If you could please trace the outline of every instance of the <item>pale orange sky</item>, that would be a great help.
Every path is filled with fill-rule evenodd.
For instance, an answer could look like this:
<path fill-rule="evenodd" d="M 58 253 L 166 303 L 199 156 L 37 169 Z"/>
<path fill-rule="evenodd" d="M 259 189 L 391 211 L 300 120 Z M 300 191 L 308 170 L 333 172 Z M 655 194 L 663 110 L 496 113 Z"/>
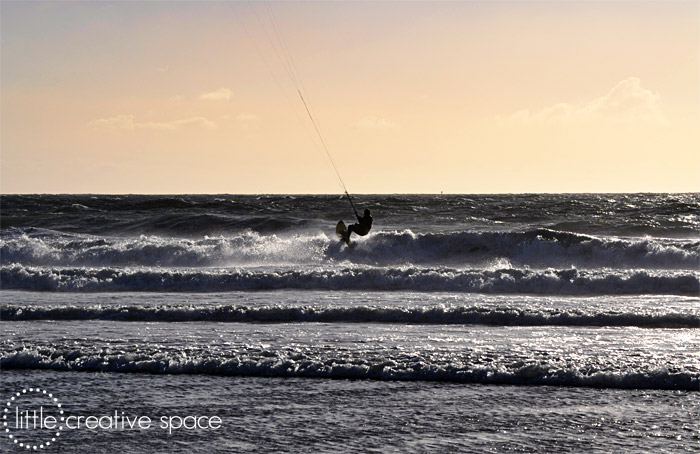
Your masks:
<path fill-rule="evenodd" d="M 269 3 L 340 173 L 351 193 L 660 192 L 700 191 L 700 7 L 697 1 L 553 2 L 273 2 Z M 4 193 L 335 193 L 340 191 L 289 76 L 271 43 L 275 35 L 265 3 L 256 2 L 1 2 L 2 51 L 0 189 Z"/>

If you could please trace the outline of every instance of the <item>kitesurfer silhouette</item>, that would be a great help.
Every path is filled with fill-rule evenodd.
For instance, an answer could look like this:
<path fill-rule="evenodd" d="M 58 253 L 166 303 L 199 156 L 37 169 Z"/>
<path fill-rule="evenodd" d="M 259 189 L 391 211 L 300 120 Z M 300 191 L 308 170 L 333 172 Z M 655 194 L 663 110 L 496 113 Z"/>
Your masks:
<path fill-rule="evenodd" d="M 358 222 L 347 227 L 347 231 L 342 240 L 348 245 L 350 241 L 350 237 L 353 232 L 360 236 L 364 236 L 368 234 L 372 226 L 373 219 L 369 209 L 364 209 L 364 215 L 360 216 L 357 212 L 355 212 Z"/>

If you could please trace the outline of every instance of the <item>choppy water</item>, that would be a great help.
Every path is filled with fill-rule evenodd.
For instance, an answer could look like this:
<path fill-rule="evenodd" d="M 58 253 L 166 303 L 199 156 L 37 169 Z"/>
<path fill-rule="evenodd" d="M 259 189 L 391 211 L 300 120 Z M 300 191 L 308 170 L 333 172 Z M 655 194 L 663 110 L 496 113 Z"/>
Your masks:
<path fill-rule="evenodd" d="M 700 195 L 603 195 L 358 196 L 356 204 L 373 210 L 373 232 L 345 247 L 334 236 L 335 222 L 352 217 L 347 201 L 335 196 L 3 196 L 0 220 L 0 328 L 0 364 L 6 389 L 39 381 L 63 395 L 76 413 L 132 402 L 131 392 L 147 401 L 139 407 L 143 412 L 214 409 L 223 417 L 228 437 L 214 431 L 171 439 L 161 433 L 104 433 L 92 440 L 107 450 L 142 452 L 143 446 L 180 452 L 229 451 L 299 451 L 315 445 L 321 450 L 402 451 L 675 451 L 700 448 L 697 416 L 700 382 Z M 60 441 L 64 449 L 83 453 L 85 433 L 73 432 Z M 180 404 L 172 389 L 197 398 Z M 144 382 L 159 390 L 148 397 Z"/>

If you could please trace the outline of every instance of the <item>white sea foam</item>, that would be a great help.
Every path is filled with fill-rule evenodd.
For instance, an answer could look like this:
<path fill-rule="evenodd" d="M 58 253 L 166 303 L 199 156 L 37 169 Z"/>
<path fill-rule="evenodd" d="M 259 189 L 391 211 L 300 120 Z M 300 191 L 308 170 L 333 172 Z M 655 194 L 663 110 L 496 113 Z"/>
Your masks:
<path fill-rule="evenodd" d="M 3 289 L 48 290 L 53 291 L 140 291 L 207 292 L 246 290 L 306 289 L 329 290 L 400 290 L 579 295 L 665 294 L 670 295 L 697 295 L 700 291 L 700 271 L 606 270 L 551 269 L 543 270 L 515 269 L 481 270 L 449 268 L 428 268 L 411 266 L 395 267 L 317 267 L 304 270 L 239 268 L 200 269 L 126 268 L 113 267 L 101 268 L 71 268 L 35 267 L 13 264 L 0 268 L 0 277 Z"/>
<path fill-rule="evenodd" d="M 566 311 L 544 310 L 526 310 L 513 308 L 457 307 L 438 306 L 417 308 L 413 307 L 380 307 L 363 305 L 348 307 L 323 307 L 278 305 L 259 307 L 220 305 L 213 307 L 183 306 L 148 306 L 130 305 L 108 306 L 95 305 L 87 306 L 67 306 L 45 307 L 7 305 L 0 308 L 0 318 L 9 321 L 46 320 L 100 320 L 123 321 L 186 322 L 201 321 L 287 323 L 291 322 L 326 323 L 405 323 L 428 324 L 484 324 L 502 326 L 631 326 L 651 328 L 700 328 L 700 315 L 688 313 L 639 313 L 614 311 L 585 313 L 581 310 Z"/>
<path fill-rule="evenodd" d="M 300 265 L 347 261 L 351 263 L 379 265 L 426 264 L 489 266 L 494 263 L 511 263 L 516 266 L 597 268 L 674 269 L 697 270 L 700 266 L 700 241 L 647 238 L 630 239 L 598 237 L 541 229 L 522 232 L 464 232 L 416 234 L 410 231 L 379 231 L 357 241 L 348 248 L 320 231 L 294 234 L 262 234 L 250 231 L 233 235 L 190 239 L 153 236 L 122 237 L 100 237 L 42 232 L 38 234 L 16 233 L 3 235 L 0 239 L 0 253 L 3 264 L 14 263 L 43 266 L 227 266 L 265 264 Z"/>
<path fill-rule="evenodd" d="M 563 368 L 558 364 L 526 363 L 482 365 L 435 363 L 426 358 L 418 356 L 404 359 L 379 358 L 350 361 L 342 357 L 319 360 L 302 354 L 286 355 L 281 352 L 263 351 L 255 355 L 240 355 L 222 358 L 206 356 L 196 357 L 167 352 L 97 353 L 88 351 L 45 348 L 23 348 L 17 351 L 4 353 L 0 357 L 0 366 L 4 369 L 40 369 L 66 371 L 165 374 L 210 374 L 214 375 L 361 379 L 421 381 L 441 381 L 465 383 L 525 385 L 546 385 L 609 388 L 629 388 L 668 389 L 697 391 L 700 384 L 700 373 L 685 371 L 672 372 L 664 368 L 642 371 L 584 371 L 575 367 Z"/>

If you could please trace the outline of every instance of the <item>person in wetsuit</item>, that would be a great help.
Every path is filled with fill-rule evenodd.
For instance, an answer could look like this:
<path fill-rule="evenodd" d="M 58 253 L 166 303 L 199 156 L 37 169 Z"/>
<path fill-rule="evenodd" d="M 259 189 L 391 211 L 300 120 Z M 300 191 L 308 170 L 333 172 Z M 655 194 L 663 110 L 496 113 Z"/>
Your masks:
<path fill-rule="evenodd" d="M 348 225 L 346 236 L 345 234 L 344 240 L 348 245 L 350 241 L 350 237 L 353 232 L 360 236 L 363 236 L 367 235 L 371 228 L 373 219 L 369 209 L 364 209 L 364 216 L 359 216 L 356 211 L 356 215 L 358 222 L 349 226 Z"/>

